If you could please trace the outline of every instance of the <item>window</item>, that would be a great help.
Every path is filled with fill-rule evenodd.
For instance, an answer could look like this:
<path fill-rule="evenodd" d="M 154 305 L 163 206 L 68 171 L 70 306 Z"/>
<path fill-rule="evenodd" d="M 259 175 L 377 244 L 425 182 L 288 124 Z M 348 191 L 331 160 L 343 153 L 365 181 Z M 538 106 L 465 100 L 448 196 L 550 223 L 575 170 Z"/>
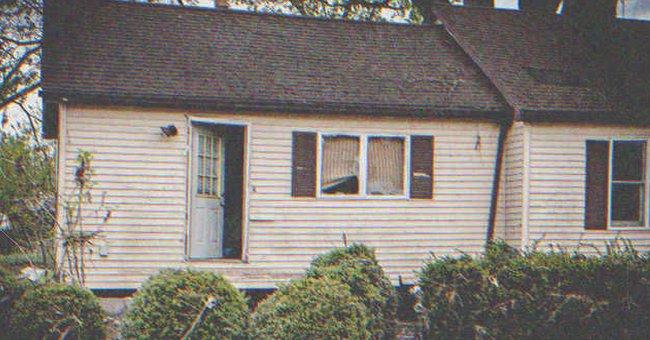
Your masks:
<path fill-rule="evenodd" d="M 223 154 L 221 137 L 207 134 L 198 134 L 198 146 L 197 159 L 198 157 L 197 180 L 198 182 L 196 188 L 198 194 L 214 196 L 220 196 L 222 191 L 222 165 L 223 163 L 221 159 Z"/>
<path fill-rule="evenodd" d="M 586 194 L 586 210 L 585 215 L 586 229 L 606 229 L 610 227 L 643 227 L 647 225 L 647 157 L 646 153 L 647 147 L 646 141 L 624 140 L 616 140 L 614 141 L 587 141 Z"/>
<path fill-rule="evenodd" d="M 405 137 L 358 136 L 338 135 L 323 135 L 321 145 L 321 195 L 366 195 L 370 196 L 403 195 L 405 184 Z"/>
<path fill-rule="evenodd" d="M 610 189 L 610 220 L 612 226 L 640 226 L 644 225 L 645 197 L 646 178 L 645 171 L 645 158 L 646 143 L 639 141 L 615 141 L 612 143 L 611 170 L 612 179 Z"/>
<path fill-rule="evenodd" d="M 321 173 L 321 192 L 324 194 L 359 194 L 359 138 L 352 136 L 339 136 L 327 136 L 323 137 L 321 162 L 322 166 Z"/>
<path fill-rule="evenodd" d="M 367 165 L 368 169 L 367 178 L 367 191 L 369 195 L 402 195 L 404 191 L 404 138 L 386 137 L 368 137 L 367 156 Z"/>
<path fill-rule="evenodd" d="M 434 137 L 429 135 L 395 136 L 361 135 L 348 135 L 344 134 L 330 135 L 306 131 L 292 131 L 292 152 L 291 193 L 292 197 L 304 197 L 309 198 L 339 196 L 378 197 L 402 197 L 407 196 L 412 199 L 431 199 L 433 195 L 433 183 Z"/>

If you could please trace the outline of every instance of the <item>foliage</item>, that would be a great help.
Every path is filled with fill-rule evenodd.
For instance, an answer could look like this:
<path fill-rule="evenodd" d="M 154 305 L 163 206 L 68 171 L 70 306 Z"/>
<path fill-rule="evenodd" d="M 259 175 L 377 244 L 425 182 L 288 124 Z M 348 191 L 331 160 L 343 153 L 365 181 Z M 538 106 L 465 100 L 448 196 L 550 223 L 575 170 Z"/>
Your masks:
<path fill-rule="evenodd" d="M 40 250 L 42 263 L 51 263 L 53 259 L 52 236 L 53 238 L 55 176 L 53 159 L 49 156 L 51 151 L 48 146 L 36 144 L 28 137 L 27 133 L 15 134 L 0 132 L 0 180 L 2 184 L 0 188 L 0 214 L 8 220 L 9 229 L 1 231 L 8 242 L 0 252 L 5 253 L 16 251 L 16 247 L 24 251 Z"/>
<path fill-rule="evenodd" d="M 420 272 L 421 303 L 426 313 L 425 318 L 427 331 L 430 338 L 603 338 L 641 338 L 650 333 L 650 258 L 631 252 L 612 252 L 603 256 L 591 257 L 559 251 L 550 253 L 537 252 L 521 253 L 502 242 L 497 242 L 488 249 L 484 258 L 475 260 L 469 257 L 435 259 L 427 263 Z"/>
<path fill-rule="evenodd" d="M 397 293 L 394 287 L 387 277 L 377 261 L 374 250 L 360 244 L 355 244 L 345 248 L 337 249 L 317 257 L 312 261 L 311 267 L 307 269 L 306 276 L 313 278 L 326 278 L 338 281 L 349 286 L 352 294 L 360 299 L 371 315 L 372 319 L 368 326 L 374 337 L 390 337 L 394 335 L 397 309 Z"/>
<path fill-rule="evenodd" d="M 396 288 L 398 298 L 397 317 L 399 321 L 406 322 L 415 322 L 418 320 L 418 316 L 416 312 L 416 306 L 418 302 L 417 295 L 413 293 L 414 285 L 406 285 L 401 282 Z"/>
<path fill-rule="evenodd" d="M 0 325 L 8 325 L 9 323 L 11 312 L 10 312 L 14 305 L 16 300 L 21 296 L 28 287 L 27 282 L 17 280 L 14 274 L 9 270 L 0 266 Z M 0 339 L 10 338 L 9 333 L 0 333 Z"/>
<path fill-rule="evenodd" d="M 371 339 L 371 333 L 367 326 L 371 320 L 371 316 L 367 313 L 366 308 L 359 298 L 352 295 L 348 286 L 329 278 L 302 278 L 286 286 L 282 287 L 266 300 L 260 303 L 252 317 L 251 336 L 256 339 Z"/>
<path fill-rule="evenodd" d="M 56 284 L 54 285 L 43 285 L 27 292 L 17 301 L 13 309 L 10 325 L 15 338 L 36 339 L 100 339 L 103 334 L 103 324 L 105 315 L 96 298 L 92 293 L 77 286 Z"/>
<path fill-rule="evenodd" d="M 219 275 L 210 272 L 167 270 L 149 279 L 134 297 L 133 304 L 127 313 L 125 320 L 124 336 L 128 338 L 143 339 L 179 339 L 189 332 L 192 339 L 236 339 L 245 338 L 248 316 L 248 309 L 243 295 Z M 190 333 L 194 324 L 196 326 Z"/>
<path fill-rule="evenodd" d="M 37 89 L 40 85 L 40 74 L 42 26 L 42 0 L 5 0 L 0 2 L 0 111 L 11 103 L 22 101 L 26 95 Z"/>
<path fill-rule="evenodd" d="M 252 11 L 298 15 L 327 18 L 385 22 L 386 21 L 409 22 L 420 22 L 421 18 L 419 14 L 414 11 L 410 0 L 266 0 L 262 1 L 252 0 L 233 0 L 232 2 L 235 7 L 242 7 Z"/>
<path fill-rule="evenodd" d="M 15 272 L 17 272 L 26 267 L 31 266 L 42 268 L 47 266 L 49 264 L 41 262 L 41 258 L 39 253 L 33 252 L 28 253 L 16 252 L 17 253 L 1 254 L 0 257 L 0 267 L 3 267 L 8 270 Z"/>

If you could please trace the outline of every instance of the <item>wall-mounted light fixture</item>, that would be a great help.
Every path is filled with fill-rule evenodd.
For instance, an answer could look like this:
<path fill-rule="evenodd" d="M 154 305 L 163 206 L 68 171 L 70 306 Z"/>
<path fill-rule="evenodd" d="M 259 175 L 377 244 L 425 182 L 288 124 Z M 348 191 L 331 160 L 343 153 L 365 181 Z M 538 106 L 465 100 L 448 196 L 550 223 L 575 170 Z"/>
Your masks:
<path fill-rule="evenodd" d="M 178 135 L 178 130 L 173 123 L 169 125 L 160 127 L 161 130 L 163 135 L 167 137 L 173 137 Z"/>

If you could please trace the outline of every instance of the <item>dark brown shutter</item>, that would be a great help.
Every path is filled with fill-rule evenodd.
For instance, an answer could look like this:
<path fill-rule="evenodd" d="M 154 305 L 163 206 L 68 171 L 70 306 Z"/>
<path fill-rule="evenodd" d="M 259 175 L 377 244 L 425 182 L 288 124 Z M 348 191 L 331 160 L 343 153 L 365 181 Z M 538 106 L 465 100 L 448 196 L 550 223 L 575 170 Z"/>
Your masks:
<path fill-rule="evenodd" d="M 434 136 L 411 136 L 410 192 L 410 197 L 418 199 L 431 199 L 433 196 L 433 166 L 434 144 Z"/>
<path fill-rule="evenodd" d="M 42 137 L 45 139 L 54 139 L 58 138 L 59 118 L 59 104 L 52 102 L 44 102 L 44 105 L 42 117 Z"/>
<path fill-rule="evenodd" d="M 586 182 L 585 205 L 585 229 L 594 230 L 605 230 L 607 226 L 607 207 L 608 185 L 609 141 L 586 141 Z"/>
<path fill-rule="evenodd" d="M 312 132 L 293 132 L 292 137 L 292 196 L 297 197 L 316 197 L 316 173 L 317 151 L 317 134 Z"/>

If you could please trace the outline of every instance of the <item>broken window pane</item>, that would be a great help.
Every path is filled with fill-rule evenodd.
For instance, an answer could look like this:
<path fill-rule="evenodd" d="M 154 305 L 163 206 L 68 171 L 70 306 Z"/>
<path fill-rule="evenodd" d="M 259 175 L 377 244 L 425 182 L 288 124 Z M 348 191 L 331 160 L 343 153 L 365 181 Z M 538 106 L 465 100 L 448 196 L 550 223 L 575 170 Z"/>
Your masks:
<path fill-rule="evenodd" d="M 359 194 L 359 137 L 337 135 L 323 137 L 322 152 L 321 187 L 321 191 L 326 194 Z"/>
<path fill-rule="evenodd" d="M 404 182 L 404 138 L 372 137 L 368 139 L 368 149 L 367 153 L 368 159 L 368 193 L 372 195 L 396 195 L 403 194 Z"/>

